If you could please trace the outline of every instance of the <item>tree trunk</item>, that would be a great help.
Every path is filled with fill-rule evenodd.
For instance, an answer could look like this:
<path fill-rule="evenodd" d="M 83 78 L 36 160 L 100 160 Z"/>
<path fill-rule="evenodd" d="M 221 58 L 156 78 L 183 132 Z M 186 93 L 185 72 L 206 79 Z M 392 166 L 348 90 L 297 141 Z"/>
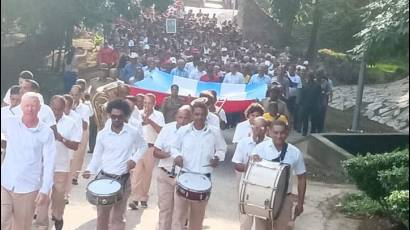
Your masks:
<path fill-rule="evenodd" d="M 313 64 L 315 60 L 316 56 L 317 48 L 317 43 L 318 33 L 321 21 L 322 15 L 322 14 L 319 7 L 319 0 L 316 0 L 315 7 L 314 5 L 313 20 L 313 25 L 312 29 L 311 34 L 309 45 L 307 52 L 307 58 L 309 61 L 309 62 Z"/>

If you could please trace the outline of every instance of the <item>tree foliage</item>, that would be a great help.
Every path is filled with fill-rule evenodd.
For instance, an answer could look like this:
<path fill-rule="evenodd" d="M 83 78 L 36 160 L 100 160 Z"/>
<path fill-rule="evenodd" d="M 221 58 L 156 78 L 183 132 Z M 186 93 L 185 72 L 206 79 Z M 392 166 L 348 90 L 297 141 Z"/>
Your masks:
<path fill-rule="evenodd" d="M 408 52 L 409 15 L 409 0 L 376 0 L 378 1 L 373 1 L 364 7 L 363 23 L 365 23 L 365 27 L 360 32 L 355 35 L 356 38 L 360 39 L 360 43 L 350 51 L 356 55 L 357 59 L 361 57 L 365 54 L 370 58 L 370 62 L 374 62 L 378 58 L 387 54 L 401 52 L 401 53 Z"/>

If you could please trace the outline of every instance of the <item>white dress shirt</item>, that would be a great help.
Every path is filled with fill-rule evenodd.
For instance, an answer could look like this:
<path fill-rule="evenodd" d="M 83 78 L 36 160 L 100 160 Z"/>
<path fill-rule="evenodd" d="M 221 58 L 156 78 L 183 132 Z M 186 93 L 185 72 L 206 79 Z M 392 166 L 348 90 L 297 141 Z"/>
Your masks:
<path fill-rule="evenodd" d="M 238 72 L 236 74 L 232 74 L 231 72 L 227 74 L 226 74 L 224 78 L 223 83 L 240 84 L 244 84 L 245 82 L 245 81 L 244 77 L 242 73 Z"/>
<path fill-rule="evenodd" d="M 235 150 L 232 160 L 233 163 L 243 164 L 247 164 L 250 157 L 253 151 L 256 146 L 257 145 L 252 136 L 248 137 L 246 137 L 241 139 L 238 143 Z M 261 143 L 264 141 L 272 141 L 269 137 L 265 137 L 265 138 Z"/>
<path fill-rule="evenodd" d="M 76 125 L 81 132 L 81 137 L 83 133 L 83 122 L 82 118 L 78 113 L 73 110 L 70 110 L 70 112 L 67 116 L 71 118 L 75 121 Z M 69 152 L 70 159 L 73 159 L 74 153 L 75 151 L 70 149 Z"/>
<path fill-rule="evenodd" d="M 303 175 L 306 171 L 303 155 L 299 149 L 292 144 L 288 144 L 287 152 L 282 163 L 289 164 L 294 175 Z M 258 154 L 262 159 L 270 161 L 279 157 L 281 153 L 281 150 L 277 150 L 272 141 L 266 141 L 256 145 L 252 155 Z M 293 176 L 290 176 L 289 180 L 289 184 L 288 193 L 292 193 L 292 182 Z"/>
<path fill-rule="evenodd" d="M 53 112 L 49 106 L 45 104 L 41 104 L 40 110 L 38 113 L 38 117 L 39 119 L 50 127 L 56 125 L 56 120 Z M 17 105 L 15 110 L 16 112 L 16 116 L 21 118 L 23 115 L 22 108 L 21 110 L 21 105 Z"/>
<path fill-rule="evenodd" d="M 211 112 L 208 112 L 207 118 L 206 120 L 206 124 L 210 126 L 213 126 L 219 129 L 220 129 L 220 122 L 219 117 L 215 114 Z"/>
<path fill-rule="evenodd" d="M 161 131 L 157 137 L 154 146 L 162 151 L 170 153 L 171 151 L 171 146 L 172 144 L 175 140 L 177 135 L 176 134 L 178 130 L 176 124 L 177 126 L 177 122 L 173 122 L 166 124 L 161 130 Z M 174 159 L 172 156 L 164 159 L 160 159 L 158 165 L 159 168 L 164 168 L 170 172 L 172 169 Z"/>
<path fill-rule="evenodd" d="M 194 80 L 198 80 L 199 81 L 201 77 L 205 75 L 206 73 L 206 71 L 200 71 L 196 68 L 189 74 L 189 78 Z"/>
<path fill-rule="evenodd" d="M 11 108 L 9 104 L 8 106 L 5 106 L 1 108 L 1 116 L 2 118 L 11 117 L 15 117 L 18 112 L 17 113 L 18 106 Z"/>
<path fill-rule="evenodd" d="M 143 134 L 146 142 L 150 144 L 154 144 L 158 134 L 154 128 L 150 125 L 144 125 L 142 126 L 143 132 Z M 162 112 L 155 110 L 154 110 L 152 114 L 149 116 L 149 120 L 150 119 L 158 125 L 162 127 L 165 125 L 165 121 Z M 144 113 L 143 111 L 142 114 Z"/>
<path fill-rule="evenodd" d="M 173 157 L 182 156 L 184 169 L 194 172 L 205 174 L 213 172 L 213 167 L 202 167 L 211 163 L 210 160 L 217 156 L 220 161 L 224 161 L 227 148 L 226 142 L 221 134 L 220 130 L 212 126 L 206 126 L 201 130 L 196 130 L 192 123 L 180 128 L 177 132 L 177 136 L 171 147 L 171 153 Z"/>
<path fill-rule="evenodd" d="M 80 143 L 82 135 L 82 127 L 77 124 L 70 116 L 63 115 L 61 119 L 57 123 L 57 132 L 65 139 L 71 141 Z M 54 172 L 70 172 L 70 149 L 61 142 L 56 140 L 56 148 L 55 167 Z"/>
<path fill-rule="evenodd" d="M 54 163 L 56 152 L 56 148 L 54 134 L 49 125 L 39 121 L 37 127 L 33 128 L 27 128 L 23 123 L 20 117 L 1 118 L 1 130 L 7 140 L 6 154 L 1 168 L 1 186 L 10 191 L 17 193 L 28 193 L 39 190 L 41 193 L 48 194 L 53 185 L 54 169 Z"/>
<path fill-rule="evenodd" d="M 125 123 L 120 133 L 113 132 L 111 127 L 104 128 L 97 135 L 93 156 L 87 168 L 87 170 L 94 174 L 98 173 L 99 169 L 107 173 L 117 175 L 122 175 L 127 173 L 127 163 L 130 159 L 136 163 L 147 149 L 147 145 L 143 138 L 137 130 L 130 125 Z"/>
<path fill-rule="evenodd" d="M 88 124 L 89 124 L 89 117 L 92 116 L 92 113 L 89 106 L 83 103 L 79 103 L 79 105 L 73 109 L 75 112 L 81 116 L 82 120 Z"/>
<path fill-rule="evenodd" d="M 232 142 L 234 143 L 238 143 L 242 138 L 250 137 L 252 133 L 252 130 L 251 125 L 249 120 L 245 120 L 245 121 L 238 123 L 235 130 Z"/>

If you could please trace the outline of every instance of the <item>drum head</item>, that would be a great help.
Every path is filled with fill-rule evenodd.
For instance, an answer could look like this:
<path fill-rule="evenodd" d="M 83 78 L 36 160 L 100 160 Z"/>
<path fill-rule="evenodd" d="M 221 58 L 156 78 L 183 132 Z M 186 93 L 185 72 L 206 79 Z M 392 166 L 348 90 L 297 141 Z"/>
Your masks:
<path fill-rule="evenodd" d="M 212 185 L 212 184 L 209 178 L 204 175 L 189 173 L 183 173 L 178 177 L 177 182 L 177 183 L 183 187 L 193 191 L 206 191 L 211 189 Z"/>
<path fill-rule="evenodd" d="M 88 187 L 87 189 L 91 192 L 97 194 L 103 195 L 107 195 L 115 193 L 121 190 L 121 184 L 118 182 L 114 180 L 110 179 L 98 179 L 89 183 Z"/>
<path fill-rule="evenodd" d="M 277 189 L 274 193 L 274 197 L 272 211 L 272 219 L 276 219 L 278 216 L 281 210 L 288 190 L 290 173 L 290 169 L 289 165 L 282 165 L 280 172 L 277 177 L 276 183 L 276 187 Z"/>

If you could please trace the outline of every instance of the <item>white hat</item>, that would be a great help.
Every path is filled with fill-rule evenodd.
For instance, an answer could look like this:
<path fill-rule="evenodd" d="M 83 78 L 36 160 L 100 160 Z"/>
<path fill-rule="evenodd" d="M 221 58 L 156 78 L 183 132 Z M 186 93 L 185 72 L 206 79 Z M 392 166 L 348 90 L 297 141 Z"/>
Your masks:
<path fill-rule="evenodd" d="M 303 65 L 308 65 L 309 63 L 306 59 L 303 63 Z"/>
<path fill-rule="evenodd" d="M 177 61 L 175 57 L 171 57 L 170 59 L 171 63 L 176 64 L 177 62 Z"/>
<path fill-rule="evenodd" d="M 147 43 L 144 47 L 145 50 L 149 50 L 150 48 L 150 47 Z"/>
<path fill-rule="evenodd" d="M 229 50 L 225 47 L 223 47 L 222 49 L 221 47 L 221 52 L 225 52 Z"/>
<path fill-rule="evenodd" d="M 129 58 L 134 59 L 139 57 L 139 56 L 136 52 L 132 52 L 129 54 Z"/>

